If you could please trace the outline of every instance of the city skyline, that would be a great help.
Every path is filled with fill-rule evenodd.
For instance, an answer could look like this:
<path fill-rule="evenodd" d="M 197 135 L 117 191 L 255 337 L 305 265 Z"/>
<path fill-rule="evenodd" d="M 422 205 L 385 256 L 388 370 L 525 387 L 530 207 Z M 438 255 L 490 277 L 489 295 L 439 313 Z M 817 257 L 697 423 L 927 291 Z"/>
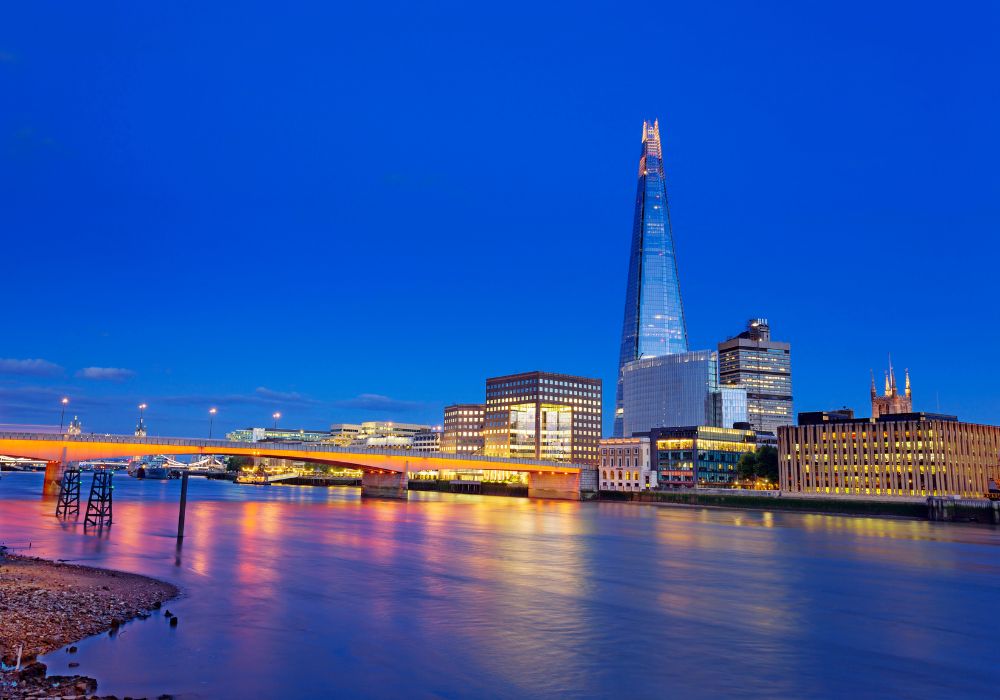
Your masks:
<path fill-rule="evenodd" d="M 206 7 L 198 38 L 182 41 L 191 24 L 169 7 L 71 10 L 51 18 L 25 6 L 0 35 L 0 83 L 15 107 L 0 114 L 0 184 L 5 253 L 6 328 L 0 363 L 0 422 L 58 423 L 62 395 L 88 431 L 132 431 L 142 402 L 151 434 L 193 434 L 208 430 L 208 409 L 216 405 L 215 432 L 269 423 L 273 411 L 298 428 L 384 418 L 437 424 L 445 404 L 477 400 L 486 377 L 535 369 L 603 379 L 605 432 L 609 434 L 634 193 L 635 142 L 640 121 L 659 115 L 691 348 L 708 348 L 740 331 L 748 317 L 766 316 L 795 349 L 795 411 L 866 406 L 869 373 L 891 350 L 920 381 L 915 410 L 941 410 L 978 423 L 999 422 L 1000 380 L 971 362 L 951 363 L 927 337 L 927 318 L 956 351 L 970 353 L 999 339 L 990 262 L 996 256 L 995 152 L 987 117 L 997 109 L 989 83 L 985 22 L 906 11 L 908 32 L 895 32 L 888 16 L 859 27 L 844 12 L 804 7 L 775 20 L 733 3 L 723 24 L 685 8 L 653 8 L 646 19 L 661 37 L 662 71 L 636 71 L 628 51 L 635 39 L 632 13 L 540 13 L 531 24 L 498 15 L 480 53 L 456 38 L 476 23 L 461 15 L 416 20 L 433 45 L 414 44 L 405 13 L 375 23 L 397 48 L 371 58 L 372 32 L 329 33 L 329 26 L 354 26 L 328 8 L 275 19 L 251 5 L 243 38 L 223 53 L 211 37 L 225 33 L 229 16 Z M 908 281 L 921 306 L 901 315 L 885 295 L 885 277 Z M 489 166 L 467 179 L 469 121 L 475 117 Z M 574 175 L 563 179 L 538 166 L 559 125 L 560 167 Z M 499 293 L 515 312 L 515 332 L 485 310 Z M 599 48 L 580 46 L 598 25 L 608 40 Z M 829 315 L 842 295 L 868 301 Z M 508 38 L 517 37 L 524 52 L 506 59 Z M 339 69 L 344 64 L 367 66 L 355 76 Z M 525 263 L 545 269 L 528 277 Z"/>

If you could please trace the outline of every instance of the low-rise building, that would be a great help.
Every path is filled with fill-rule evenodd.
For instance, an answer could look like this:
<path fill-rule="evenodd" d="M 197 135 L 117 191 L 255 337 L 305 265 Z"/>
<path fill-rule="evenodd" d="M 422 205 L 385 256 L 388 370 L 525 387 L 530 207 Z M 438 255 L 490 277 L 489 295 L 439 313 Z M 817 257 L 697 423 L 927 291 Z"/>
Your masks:
<path fill-rule="evenodd" d="M 980 499 L 989 491 L 989 479 L 1000 479 L 1000 427 L 961 422 L 955 416 L 927 413 L 891 413 L 872 418 L 855 418 L 851 410 L 799 413 L 797 426 L 779 427 L 779 479 L 782 492 L 852 497 L 908 498 L 913 499 L 952 495 Z"/>
<path fill-rule="evenodd" d="M 598 473 L 600 490 L 633 492 L 657 488 L 657 473 L 651 467 L 650 438 L 643 436 L 616 438 L 605 438 L 600 441 Z"/>
<path fill-rule="evenodd" d="M 657 428 L 650 432 L 650 440 L 655 454 L 653 467 L 657 472 L 658 488 L 690 488 L 698 486 L 727 486 L 738 479 L 737 464 L 744 453 L 753 452 L 756 447 L 756 437 L 753 429 L 722 428 L 707 426 Z"/>
<path fill-rule="evenodd" d="M 257 428 L 253 427 L 244 429 L 238 429 L 226 434 L 226 438 L 231 441 L 246 442 L 276 441 L 291 442 L 322 442 L 329 439 L 331 434 L 327 431 L 298 429 Z"/>
<path fill-rule="evenodd" d="M 419 432 L 415 434 L 410 438 L 411 442 L 411 447 L 414 451 L 429 452 L 440 452 L 441 448 L 443 431 L 437 428 Z"/>

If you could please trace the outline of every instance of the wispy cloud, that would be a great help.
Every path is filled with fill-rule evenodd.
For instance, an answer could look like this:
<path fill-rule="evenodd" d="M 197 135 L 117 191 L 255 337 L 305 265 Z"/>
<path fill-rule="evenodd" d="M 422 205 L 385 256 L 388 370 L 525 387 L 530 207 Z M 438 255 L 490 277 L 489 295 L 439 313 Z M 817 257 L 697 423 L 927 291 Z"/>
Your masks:
<path fill-rule="evenodd" d="M 196 405 L 222 405 L 273 406 L 277 404 L 306 406 L 311 405 L 319 406 L 325 403 L 297 392 L 272 390 L 266 387 L 259 387 L 252 393 L 207 394 L 191 394 L 167 396 L 157 399 L 158 402 L 181 406 Z"/>
<path fill-rule="evenodd" d="M 61 375 L 64 371 L 60 365 L 41 359 L 0 359 L 0 374 L 20 376 L 33 376 L 37 377 Z"/>
<path fill-rule="evenodd" d="M 256 396 L 266 400 L 284 402 L 303 404 L 321 403 L 321 402 L 305 396 L 298 392 L 289 392 L 272 390 L 265 387 L 257 387 L 254 393 Z"/>
<path fill-rule="evenodd" d="M 76 377 L 90 380 L 120 382 L 133 378 L 136 373 L 132 370 L 123 368 L 107 367 L 86 367 L 76 372 Z"/>
<path fill-rule="evenodd" d="M 359 410 L 380 411 L 409 412 L 424 408 L 424 404 L 420 402 L 395 399 L 384 395 L 369 393 L 363 393 L 353 398 L 335 401 L 334 406 Z"/>

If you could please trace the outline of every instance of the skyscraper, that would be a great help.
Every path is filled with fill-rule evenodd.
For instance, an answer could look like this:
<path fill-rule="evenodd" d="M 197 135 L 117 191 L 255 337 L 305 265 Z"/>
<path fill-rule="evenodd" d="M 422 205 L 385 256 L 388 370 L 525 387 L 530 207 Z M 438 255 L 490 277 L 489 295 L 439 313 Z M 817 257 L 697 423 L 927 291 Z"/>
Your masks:
<path fill-rule="evenodd" d="M 719 373 L 721 384 L 725 386 L 741 387 L 746 389 L 748 420 L 756 431 L 777 433 L 777 427 L 793 424 L 793 405 L 790 350 L 790 343 L 772 341 L 767 319 L 757 318 L 748 321 L 746 331 L 718 344 Z"/>
<path fill-rule="evenodd" d="M 642 148 L 638 170 L 638 181 L 629 264 L 616 397 L 614 436 L 621 436 L 623 428 L 622 370 L 627 363 L 642 358 L 684 352 L 688 349 L 686 327 L 679 285 L 666 191 L 658 121 L 643 124 Z"/>

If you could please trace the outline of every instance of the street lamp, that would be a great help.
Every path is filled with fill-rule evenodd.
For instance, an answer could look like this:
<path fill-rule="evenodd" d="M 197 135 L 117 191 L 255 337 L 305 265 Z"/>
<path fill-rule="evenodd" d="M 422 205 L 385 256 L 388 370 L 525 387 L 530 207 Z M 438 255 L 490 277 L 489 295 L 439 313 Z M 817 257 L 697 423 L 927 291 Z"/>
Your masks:
<path fill-rule="evenodd" d="M 209 433 L 209 439 L 212 439 L 212 433 L 214 418 L 214 416 L 217 412 L 217 408 L 213 407 L 209 409 L 210 420 Z"/>
<path fill-rule="evenodd" d="M 139 411 L 139 419 L 140 423 L 142 422 L 144 410 L 148 407 L 146 403 L 142 403 L 138 405 Z"/>
<path fill-rule="evenodd" d="M 273 426 L 274 430 L 277 430 L 277 424 L 278 420 L 282 417 L 280 412 L 276 412 L 271 416 L 274 420 L 274 424 Z"/>
<path fill-rule="evenodd" d="M 60 432 L 62 433 L 64 422 L 65 410 L 70 400 L 66 397 L 63 397 L 60 402 L 61 404 Z"/>

